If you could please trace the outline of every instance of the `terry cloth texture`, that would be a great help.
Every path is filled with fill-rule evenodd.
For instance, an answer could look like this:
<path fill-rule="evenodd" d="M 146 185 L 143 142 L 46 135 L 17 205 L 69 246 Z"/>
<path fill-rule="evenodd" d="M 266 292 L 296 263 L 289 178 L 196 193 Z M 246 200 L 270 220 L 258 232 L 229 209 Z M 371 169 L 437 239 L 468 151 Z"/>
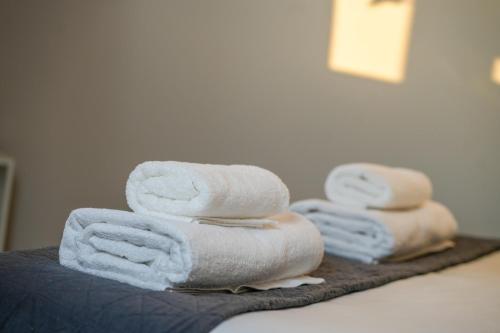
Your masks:
<path fill-rule="evenodd" d="M 222 226 L 187 223 L 169 219 L 140 215 L 130 212 L 109 209 L 79 208 L 70 214 L 65 227 L 59 253 L 61 264 L 69 268 L 130 284 L 139 287 L 155 290 L 163 290 L 170 287 L 181 287 L 211 289 L 229 289 L 237 291 L 241 286 L 251 286 L 257 289 L 267 289 L 279 286 L 288 287 L 298 285 L 303 276 L 313 271 L 321 264 L 324 251 L 320 233 L 312 223 L 302 216 L 294 213 L 287 213 L 273 216 L 276 225 L 264 228 L 222 227 Z M 321 279 L 306 278 L 302 283 L 322 283 Z"/>
<path fill-rule="evenodd" d="M 289 190 L 279 177 L 270 171 L 259 167 L 247 165 L 219 165 L 203 164 L 169 161 L 150 161 L 139 164 L 129 175 L 126 187 L 126 196 L 129 207 L 137 213 L 162 217 L 168 217 L 172 215 L 204 217 L 234 218 L 238 219 L 249 218 L 260 218 L 278 214 L 287 210 L 289 203 Z"/>
<path fill-rule="evenodd" d="M 381 165 L 366 163 L 355 163 L 342 165 L 335 168 L 331 171 L 325 182 L 325 194 L 330 201 L 340 204 L 368 208 L 395 209 L 404 209 L 417 207 L 426 201 L 431 199 L 432 193 L 432 184 L 429 178 L 421 172 L 415 170 L 403 168 L 395 168 Z"/>
<path fill-rule="evenodd" d="M 396 260 L 404 260 L 426 254 L 443 250 L 453 246 L 452 240 L 455 236 L 457 231 L 457 223 L 452 213 L 443 205 L 433 201 L 428 201 L 418 208 L 410 210 L 396 210 L 395 211 L 353 208 L 335 204 L 328 201 L 317 199 L 310 199 L 296 202 L 290 206 L 291 210 L 303 215 L 318 226 L 325 243 L 325 251 L 331 254 L 367 263 L 376 263 L 383 259 Z"/>

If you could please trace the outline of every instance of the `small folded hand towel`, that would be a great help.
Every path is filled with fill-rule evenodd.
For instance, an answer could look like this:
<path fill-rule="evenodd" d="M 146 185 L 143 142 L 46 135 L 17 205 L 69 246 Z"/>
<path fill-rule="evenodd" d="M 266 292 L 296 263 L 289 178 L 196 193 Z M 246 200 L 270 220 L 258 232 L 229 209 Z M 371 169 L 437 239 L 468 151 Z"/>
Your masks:
<path fill-rule="evenodd" d="M 457 225 L 455 219 L 449 210 L 439 203 L 432 201 L 426 202 L 419 208 L 408 210 L 385 211 L 369 209 L 362 209 L 334 204 L 328 201 L 316 199 L 310 199 L 296 202 L 291 205 L 290 209 L 303 215 L 317 225 L 325 242 L 325 252 L 367 263 L 376 263 L 382 259 L 395 260 L 404 260 L 425 254 L 440 251 L 453 246 L 452 240 L 456 233 Z"/>
<path fill-rule="evenodd" d="M 172 215 L 221 218 L 226 219 L 215 219 L 216 224 L 237 224 L 246 223 L 245 219 L 255 219 L 278 214 L 287 210 L 289 203 L 289 191 L 285 184 L 272 172 L 255 166 L 239 165 L 218 165 L 202 164 L 168 161 L 149 161 L 138 165 L 129 176 L 126 187 L 126 195 L 128 204 L 131 209 L 138 213 L 168 218 Z M 204 219 L 208 223 L 211 219 Z"/>
<path fill-rule="evenodd" d="M 344 205 L 355 206 L 366 208 L 399 209 L 418 207 L 426 201 L 431 199 L 432 191 L 432 186 L 431 182 L 427 176 L 421 172 L 409 169 L 388 167 L 380 165 L 364 163 L 349 164 L 342 165 L 333 169 L 328 176 L 325 185 L 325 192 L 328 199 L 333 202 Z"/>
<path fill-rule="evenodd" d="M 64 266 L 101 277 L 112 279 L 147 289 L 160 290 L 167 288 L 224 289 L 235 291 L 242 286 L 263 289 L 321 283 L 322 279 L 304 276 L 318 267 L 323 258 L 323 244 L 320 233 L 312 223 L 298 214 L 288 213 L 278 215 L 268 218 L 274 221 L 276 225 L 259 228 L 224 227 L 213 225 L 195 224 L 151 216 L 145 216 L 130 212 L 106 209 L 82 208 L 73 211 L 67 220 L 60 248 L 60 263 Z"/>

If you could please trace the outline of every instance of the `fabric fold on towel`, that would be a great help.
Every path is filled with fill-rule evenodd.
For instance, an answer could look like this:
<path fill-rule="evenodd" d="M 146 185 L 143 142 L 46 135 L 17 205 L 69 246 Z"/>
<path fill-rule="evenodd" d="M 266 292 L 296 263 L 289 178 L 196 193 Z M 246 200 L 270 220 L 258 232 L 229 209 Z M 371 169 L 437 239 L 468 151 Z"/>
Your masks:
<path fill-rule="evenodd" d="M 328 176 L 325 185 L 325 192 L 327 197 L 330 201 L 344 205 L 355 206 L 366 208 L 397 209 L 415 208 L 421 205 L 426 201 L 431 199 L 432 193 L 432 184 L 429 178 L 424 174 L 418 171 L 404 168 L 394 168 L 375 164 L 363 163 L 350 164 L 342 165 L 333 169 Z"/>
<path fill-rule="evenodd" d="M 278 214 L 287 210 L 289 203 L 289 193 L 288 189 L 278 176 L 267 170 L 255 166 L 241 165 L 218 165 L 202 164 L 168 161 L 149 161 L 138 165 L 131 173 L 128 179 L 126 187 L 126 195 L 129 208 L 138 213 L 163 217 L 174 215 L 201 217 L 237 218 L 243 222 L 247 218 L 260 218 Z"/>
<path fill-rule="evenodd" d="M 205 217 L 198 217 L 182 216 L 174 215 L 162 214 L 162 218 L 166 219 L 169 221 L 175 221 L 187 223 L 215 225 L 229 227 L 241 227 L 262 228 L 268 226 L 273 226 L 277 224 L 277 222 L 271 219 L 267 218 L 227 218 Z"/>
<path fill-rule="evenodd" d="M 320 231 L 325 243 L 325 252 L 367 263 L 376 263 L 382 260 L 405 260 L 425 254 L 440 251 L 453 246 L 452 240 L 457 230 L 457 224 L 453 215 L 445 206 L 433 201 L 428 201 L 418 208 L 411 210 L 384 211 L 369 209 L 361 209 L 343 206 L 319 199 L 310 199 L 296 202 L 291 205 L 291 210 L 303 215 L 314 223 Z"/>
<path fill-rule="evenodd" d="M 270 217 L 276 224 L 256 228 L 224 227 L 215 225 L 197 224 L 122 211 L 106 209 L 83 208 L 72 211 L 66 223 L 60 249 L 60 263 L 67 267 L 98 276 L 123 282 L 139 287 L 156 290 L 162 290 L 166 288 L 233 289 L 243 286 L 262 287 L 262 288 L 295 286 L 299 283 L 322 283 L 322 279 L 311 279 L 303 276 L 319 267 L 323 256 L 323 244 L 320 233 L 312 223 L 298 214 L 286 213 Z"/>

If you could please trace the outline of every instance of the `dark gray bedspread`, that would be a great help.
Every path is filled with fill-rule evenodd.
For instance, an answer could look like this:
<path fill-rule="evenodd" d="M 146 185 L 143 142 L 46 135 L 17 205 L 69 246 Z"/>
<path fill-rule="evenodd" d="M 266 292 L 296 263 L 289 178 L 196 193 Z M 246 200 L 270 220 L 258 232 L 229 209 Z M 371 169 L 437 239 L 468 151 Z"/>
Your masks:
<path fill-rule="evenodd" d="M 229 317 L 245 312 L 302 306 L 379 286 L 395 280 L 442 269 L 449 266 L 469 261 L 494 251 L 500 248 L 500 240 L 486 240 L 460 236 L 454 249 L 402 263 L 391 263 L 372 265 L 351 262 L 340 258 L 328 256 L 314 275 L 326 278 L 326 283 L 320 285 L 302 286 L 297 288 L 266 291 L 254 291 L 242 294 L 215 293 L 192 294 L 169 291 L 151 291 L 70 270 L 58 264 L 57 248 L 51 248 L 5 253 L 0 254 L 0 332 L 90 332 L 95 333 L 128 332 L 207 332 Z"/>

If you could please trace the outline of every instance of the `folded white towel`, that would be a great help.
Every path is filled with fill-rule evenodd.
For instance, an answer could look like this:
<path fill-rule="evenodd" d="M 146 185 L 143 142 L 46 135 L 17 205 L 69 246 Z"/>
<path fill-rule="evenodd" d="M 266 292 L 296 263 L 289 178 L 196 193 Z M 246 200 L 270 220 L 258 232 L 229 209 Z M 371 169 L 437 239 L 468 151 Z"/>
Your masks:
<path fill-rule="evenodd" d="M 127 202 L 130 208 L 138 213 L 168 218 L 171 215 L 234 218 L 238 219 L 253 218 L 265 217 L 281 213 L 287 210 L 289 203 L 289 192 L 286 186 L 278 176 L 267 170 L 255 166 L 239 165 L 217 165 L 201 164 L 167 161 L 149 161 L 139 165 L 132 171 L 127 182 L 126 191 Z"/>
<path fill-rule="evenodd" d="M 380 165 L 364 163 L 358 163 L 356 164 L 347 164 L 334 168 L 329 174 L 325 183 L 325 192 L 327 197 L 330 201 L 345 205 L 373 208 L 394 209 L 412 208 L 419 206 L 431 198 L 432 192 L 432 186 L 431 182 L 427 176 L 421 172 L 409 169 L 388 167 Z"/>
<path fill-rule="evenodd" d="M 129 212 L 105 209 L 84 208 L 73 211 L 67 220 L 60 248 L 60 263 L 64 266 L 95 275 L 116 280 L 147 289 L 160 290 L 170 287 L 203 288 L 216 289 L 227 288 L 233 290 L 237 287 L 247 285 L 257 288 L 271 288 L 276 285 L 285 287 L 302 283 L 319 283 L 324 280 L 302 276 L 318 268 L 323 256 L 323 244 L 320 233 L 313 224 L 298 214 L 288 213 L 270 217 L 276 222 L 275 226 L 260 228 L 225 227 L 210 225 L 185 223 L 185 221 L 169 220 L 151 216 L 144 216 Z"/>
<path fill-rule="evenodd" d="M 325 243 L 325 252 L 361 261 L 367 263 L 375 263 L 384 258 L 395 260 L 407 259 L 428 253 L 440 251 L 453 245 L 452 238 L 456 235 L 457 225 L 455 219 L 449 210 L 439 203 L 430 201 L 415 209 L 392 211 L 368 210 L 338 205 L 324 200 L 310 199 L 293 203 L 290 208 L 294 211 L 303 215 L 317 225 L 322 235 Z"/>

